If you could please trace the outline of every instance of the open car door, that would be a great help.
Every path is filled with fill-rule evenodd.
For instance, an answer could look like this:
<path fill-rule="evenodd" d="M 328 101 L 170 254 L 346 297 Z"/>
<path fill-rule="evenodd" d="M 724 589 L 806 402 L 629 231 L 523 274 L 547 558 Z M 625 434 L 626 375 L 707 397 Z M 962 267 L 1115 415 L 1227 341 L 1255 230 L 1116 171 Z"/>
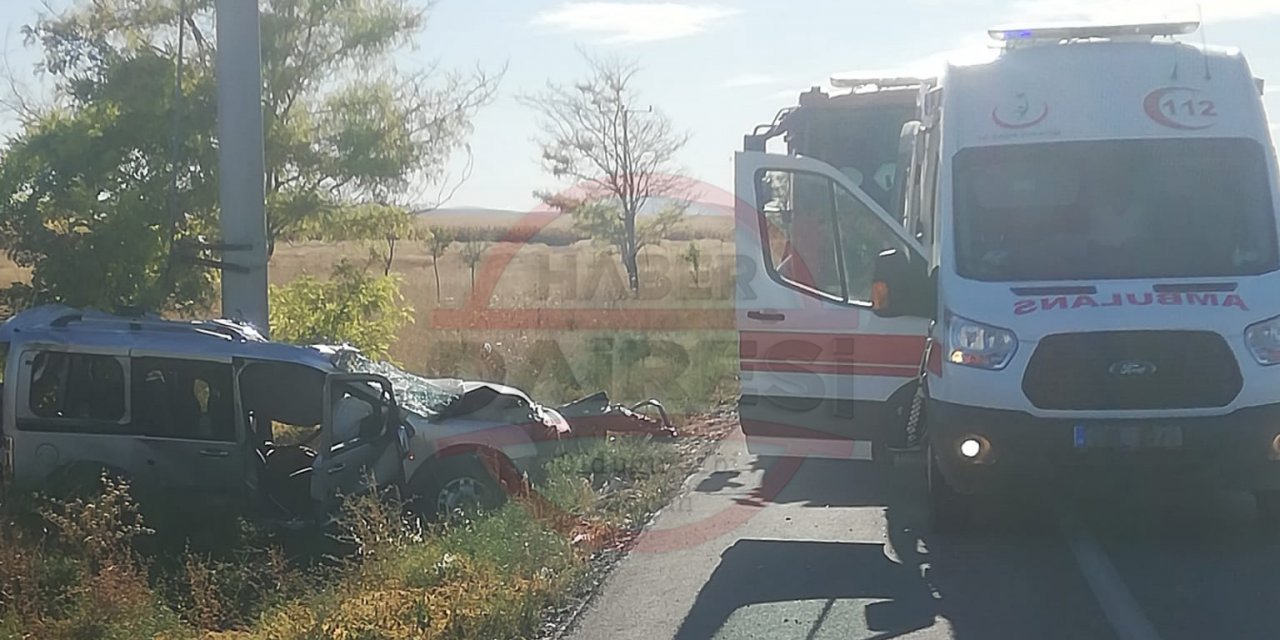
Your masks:
<path fill-rule="evenodd" d="M 736 203 L 735 228 L 737 252 L 736 323 L 740 338 L 741 422 L 752 454 L 870 460 L 905 427 L 901 412 L 910 399 L 919 376 L 930 319 L 922 317 L 882 317 L 873 310 L 873 283 L 878 256 L 892 248 L 923 269 L 928 263 L 920 244 L 905 231 L 898 217 L 890 215 L 840 171 L 815 159 L 750 151 L 735 154 Z"/>
<path fill-rule="evenodd" d="M 386 377 L 370 374 L 331 373 L 326 376 L 323 397 L 323 420 L 311 488 L 313 500 L 330 507 L 339 496 L 358 494 L 373 488 L 404 484 L 404 465 L 406 440 L 402 435 L 402 425 L 392 386 Z"/>

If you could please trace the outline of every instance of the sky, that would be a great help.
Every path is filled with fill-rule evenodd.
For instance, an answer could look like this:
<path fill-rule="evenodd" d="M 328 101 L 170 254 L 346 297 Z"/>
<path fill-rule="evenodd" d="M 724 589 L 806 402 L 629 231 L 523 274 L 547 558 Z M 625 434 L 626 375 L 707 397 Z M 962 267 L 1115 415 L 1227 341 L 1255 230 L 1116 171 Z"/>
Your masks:
<path fill-rule="evenodd" d="M 448 206 L 526 210 L 535 206 L 533 191 L 566 187 L 542 169 L 538 157 L 536 118 L 516 97 L 544 86 L 547 81 L 572 82 L 586 72 L 579 50 L 622 56 L 636 60 L 643 70 L 636 81 L 644 102 L 661 111 L 692 137 L 677 159 L 681 169 L 699 181 L 732 192 L 732 158 L 745 133 L 794 103 L 800 91 L 825 82 L 832 73 L 861 70 L 933 70 L 944 60 L 981 55 L 990 45 L 985 30 L 1001 23 L 1022 25 L 1061 21 L 1122 21 L 1197 16 L 1197 6 L 1174 0 L 877 0 L 697 0 L 677 2 L 550 0 L 437 0 L 425 29 L 412 51 L 402 53 L 396 63 L 408 68 L 437 62 L 441 68 L 507 68 L 496 101 L 478 114 L 470 144 L 474 160 L 473 174 L 454 195 Z M 1265 101 L 1273 122 L 1280 122 L 1280 0 L 1215 0 L 1203 3 L 1204 31 L 1183 39 L 1241 48 L 1257 76 L 1272 80 Z M 61 7 L 72 0 L 0 0 L 0 24 L 6 37 L 1 44 L 11 70 L 27 69 L 39 52 L 23 47 L 19 27 L 32 22 L 47 1 Z M 12 120 L 0 113 L 0 131 L 12 131 Z"/>

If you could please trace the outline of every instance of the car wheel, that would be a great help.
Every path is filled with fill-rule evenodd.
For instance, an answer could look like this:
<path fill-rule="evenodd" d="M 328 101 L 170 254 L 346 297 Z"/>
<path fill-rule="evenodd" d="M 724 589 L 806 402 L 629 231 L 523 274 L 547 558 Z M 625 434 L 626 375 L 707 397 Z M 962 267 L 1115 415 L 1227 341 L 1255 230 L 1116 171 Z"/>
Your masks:
<path fill-rule="evenodd" d="M 928 498 L 931 528 L 937 533 L 959 533 L 969 528 L 971 522 L 973 498 L 957 492 L 942 474 L 935 455 L 930 444 L 926 455 L 928 464 L 927 472 Z"/>
<path fill-rule="evenodd" d="M 461 512 L 486 511 L 498 508 L 505 502 L 506 496 L 499 482 L 476 455 L 466 455 L 428 462 L 435 466 L 431 471 L 431 482 L 418 498 L 426 515 L 437 516 Z"/>

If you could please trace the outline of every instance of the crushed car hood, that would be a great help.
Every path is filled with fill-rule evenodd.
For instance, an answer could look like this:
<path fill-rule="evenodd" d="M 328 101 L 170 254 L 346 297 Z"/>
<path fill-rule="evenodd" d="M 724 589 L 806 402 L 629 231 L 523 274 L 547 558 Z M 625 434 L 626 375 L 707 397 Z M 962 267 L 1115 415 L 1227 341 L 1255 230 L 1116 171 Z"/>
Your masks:
<path fill-rule="evenodd" d="M 329 356 L 336 367 L 347 372 L 380 374 L 390 380 L 402 407 L 432 422 L 440 422 L 456 416 L 512 424 L 542 424 L 554 438 L 599 436 L 607 432 L 629 432 L 673 436 L 678 434 L 659 402 L 650 399 L 630 408 L 612 403 L 603 391 L 553 409 L 536 402 L 522 390 L 500 383 L 449 378 L 435 379 L 415 375 L 385 361 L 374 361 L 349 346 L 314 346 Z M 641 407 L 656 408 L 660 419 L 638 413 Z"/>
<path fill-rule="evenodd" d="M 331 355 L 334 365 L 340 369 L 354 373 L 370 373 L 384 376 L 390 380 L 395 391 L 398 403 L 404 408 L 430 420 L 437 421 L 461 416 L 515 423 L 535 421 L 564 435 L 570 431 L 569 423 L 558 412 L 533 401 L 524 391 L 498 383 L 448 378 L 436 379 L 419 376 L 405 371 L 388 362 L 372 360 L 354 349 L 347 347 L 316 347 Z"/>

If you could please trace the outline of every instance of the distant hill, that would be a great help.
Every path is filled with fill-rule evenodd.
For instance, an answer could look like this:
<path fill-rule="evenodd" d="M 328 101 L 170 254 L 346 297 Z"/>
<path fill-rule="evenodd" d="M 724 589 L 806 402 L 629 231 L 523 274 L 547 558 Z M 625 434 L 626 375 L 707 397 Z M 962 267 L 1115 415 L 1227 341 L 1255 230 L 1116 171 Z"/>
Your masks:
<path fill-rule="evenodd" d="M 490 223 L 495 224 L 505 221 L 512 221 L 528 214 L 526 211 L 479 207 L 446 207 L 417 213 L 418 216 L 429 223 L 434 220 L 443 220 L 456 221 L 466 219 L 473 219 L 479 223 Z M 705 216 L 732 215 L 732 208 L 709 203 L 693 202 L 685 213 L 689 216 Z M 667 203 L 664 198 L 652 198 L 639 215 L 650 215 L 662 209 Z"/>
<path fill-rule="evenodd" d="M 487 218 L 503 218 L 523 216 L 526 212 L 513 210 L 477 207 L 446 207 L 417 212 L 416 215 L 426 218 L 437 217 L 454 219 L 466 217 Z"/>

